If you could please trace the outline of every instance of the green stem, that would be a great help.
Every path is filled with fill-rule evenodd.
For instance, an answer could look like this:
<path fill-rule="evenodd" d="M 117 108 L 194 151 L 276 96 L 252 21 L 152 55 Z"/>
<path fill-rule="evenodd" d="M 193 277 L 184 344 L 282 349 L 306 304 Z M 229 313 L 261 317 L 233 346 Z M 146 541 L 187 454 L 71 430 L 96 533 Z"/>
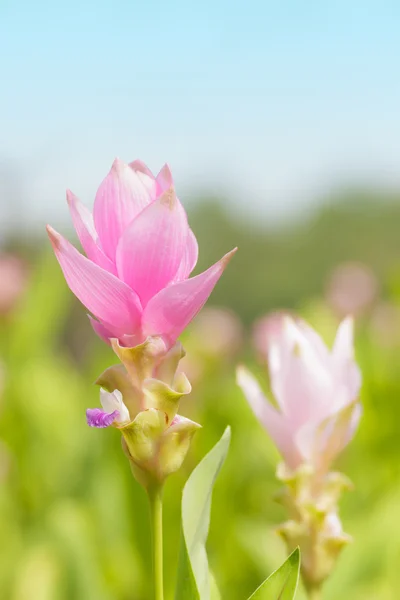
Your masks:
<path fill-rule="evenodd" d="M 313 588 L 309 590 L 308 594 L 309 596 L 309 600 L 321 600 L 322 596 L 320 587 L 313 587 Z"/>
<path fill-rule="evenodd" d="M 154 586 L 154 600 L 164 600 L 163 583 L 163 542 L 162 519 L 162 495 L 163 489 L 162 485 L 152 487 L 147 490 L 149 500 L 151 517 L 152 531 L 153 572 Z"/>

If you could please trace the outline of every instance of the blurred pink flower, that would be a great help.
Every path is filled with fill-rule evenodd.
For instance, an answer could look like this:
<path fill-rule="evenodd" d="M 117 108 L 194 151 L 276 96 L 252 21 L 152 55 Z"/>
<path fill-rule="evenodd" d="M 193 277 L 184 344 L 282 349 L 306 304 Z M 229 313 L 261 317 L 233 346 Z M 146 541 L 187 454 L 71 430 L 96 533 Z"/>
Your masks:
<path fill-rule="evenodd" d="M 213 358 L 221 357 L 222 358 L 234 355 L 239 349 L 242 342 L 243 333 L 241 322 L 235 313 L 229 309 L 217 307 L 207 307 L 197 317 L 192 324 L 190 330 L 191 341 L 198 353 Z"/>
<path fill-rule="evenodd" d="M 348 262 L 340 265 L 333 270 L 327 284 L 326 293 L 326 298 L 328 303 L 338 315 L 342 317 L 349 314 L 356 315 L 364 312 L 376 299 L 378 292 L 378 282 L 376 277 L 372 270 L 366 265 L 362 263 L 352 262 Z"/>
<path fill-rule="evenodd" d="M 19 257 L 9 254 L 0 254 L 0 315 L 4 315 L 10 312 L 14 307 L 23 293 L 26 287 L 28 278 L 28 272 L 25 264 Z"/>
<path fill-rule="evenodd" d="M 243 339 L 243 328 L 239 317 L 232 311 L 226 308 L 218 307 L 206 307 L 196 318 L 188 329 L 184 347 L 189 351 L 181 361 L 180 367 L 188 376 L 192 384 L 197 383 L 206 376 L 208 367 L 212 365 L 217 366 L 232 361 L 240 349 Z"/>
<path fill-rule="evenodd" d="M 283 319 L 290 314 L 284 311 L 277 311 L 268 314 L 260 318 L 254 323 L 252 335 L 253 344 L 261 361 L 266 361 L 268 354 L 268 349 L 273 339 L 281 335 Z"/>
<path fill-rule="evenodd" d="M 172 345 L 183 330 L 203 306 L 232 256 L 233 250 L 206 271 L 189 280 L 189 276 L 197 263 L 198 247 L 196 239 L 188 224 L 186 213 L 175 193 L 172 176 L 166 164 L 155 178 L 141 160 L 126 164 L 116 158 L 109 173 L 100 186 L 95 199 L 93 214 L 68 190 L 67 197 L 74 225 L 87 258 L 82 255 L 65 239 L 49 226 L 48 233 L 56 255 L 70 289 L 96 318 L 90 320 L 95 331 L 102 339 L 118 338 L 123 345 L 135 346 L 151 335 L 162 335 Z"/>
<path fill-rule="evenodd" d="M 282 317 L 279 334 L 275 327 L 266 349 L 272 390 L 276 401 L 276 408 L 269 403 L 255 378 L 243 367 L 238 368 L 238 382 L 255 413 L 274 441 L 288 467 L 294 470 L 302 464 L 310 464 L 320 473 L 326 472 L 334 459 L 352 438 L 359 421 L 361 410 L 358 398 L 362 378 L 353 353 L 353 324 L 350 318 L 345 319 L 339 327 L 332 351 L 328 349 L 317 333 L 303 321 L 295 321 L 288 317 Z"/>

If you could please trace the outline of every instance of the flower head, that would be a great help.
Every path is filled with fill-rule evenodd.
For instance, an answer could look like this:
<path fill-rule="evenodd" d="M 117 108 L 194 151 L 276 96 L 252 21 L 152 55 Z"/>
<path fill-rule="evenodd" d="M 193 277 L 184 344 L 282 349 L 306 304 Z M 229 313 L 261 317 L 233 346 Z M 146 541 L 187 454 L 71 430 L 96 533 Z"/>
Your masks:
<path fill-rule="evenodd" d="M 349 318 L 345 319 L 339 327 L 332 351 L 328 349 L 317 333 L 305 323 L 288 317 L 282 317 L 278 328 L 275 320 L 265 347 L 270 375 L 271 386 L 276 402 L 276 407 L 269 403 L 255 378 L 243 367 L 238 368 L 238 381 L 256 415 L 270 434 L 288 467 L 295 469 L 302 464 L 310 464 L 318 473 L 326 472 L 334 459 L 352 438 L 359 421 L 361 409 L 358 399 L 361 382 L 361 376 L 353 355 L 353 321 Z"/>
<path fill-rule="evenodd" d="M 140 160 L 127 164 L 116 158 L 109 173 L 99 187 L 95 200 L 93 214 L 71 192 L 67 191 L 67 198 L 76 231 L 87 257 L 81 255 L 65 238 L 48 226 L 48 234 L 69 287 L 95 318 L 90 320 L 96 333 L 107 342 L 116 337 L 124 346 L 134 346 L 143 342 L 148 336 L 162 335 L 171 347 L 180 334 L 205 303 L 233 253 L 232 251 L 202 274 L 188 279 L 197 262 L 198 248 L 196 239 L 188 224 L 185 211 L 176 195 L 171 174 L 166 164 L 156 178 Z"/>

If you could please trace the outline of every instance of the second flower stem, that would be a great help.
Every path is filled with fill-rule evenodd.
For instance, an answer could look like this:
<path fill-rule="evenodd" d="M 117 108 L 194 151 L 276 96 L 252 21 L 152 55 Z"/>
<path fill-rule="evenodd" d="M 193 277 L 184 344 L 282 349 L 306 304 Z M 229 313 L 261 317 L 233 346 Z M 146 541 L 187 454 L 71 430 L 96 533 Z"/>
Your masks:
<path fill-rule="evenodd" d="M 162 497 L 163 489 L 162 484 L 158 486 L 153 486 L 147 490 L 149 499 L 152 530 L 153 573 L 154 587 L 154 600 L 164 600 L 163 579 L 163 540 L 162 517 Z"/>
<path fill-rule="evenodd" d="M 314 588 L 309 591 L 309 599 L 312 600 L 321 600 L 321 590 L 319 586 L 318 588 Z"/>

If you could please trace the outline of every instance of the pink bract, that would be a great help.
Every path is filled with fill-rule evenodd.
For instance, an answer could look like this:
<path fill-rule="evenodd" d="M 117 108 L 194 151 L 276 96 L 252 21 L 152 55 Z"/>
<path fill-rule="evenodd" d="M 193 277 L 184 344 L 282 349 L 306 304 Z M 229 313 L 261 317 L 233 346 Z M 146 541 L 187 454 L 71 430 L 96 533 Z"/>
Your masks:
<path fill-rule="evenodd" d="M 311 464 L 320 473 L 327 471 L 335 458 L 353 437 L 361 414 L 361 406 L 358 400 L 361 383 L 360 371 L 354 359 L 353 342 L 353 323 L 351 318 L 345 319 L 339 327 L 332 351 L 328 349 L 318 334 L 303 321 L 274 316 L 273 327 L 266 327 L 266 321 L 262 322 L 262 332 L 266 335 L 264 349 L 269 368 L 271 388 L 276 401 L 276 408 L 268 401 L 256 379 L 243 367 L 238 368 L 238 382 L 257 417 L 267 430 L 288 466 L 294 470 L 303 463 Z"/>
<path fill-rule="evenodd" d="M 122 345 L 135 346 L 151 335 L 162 335 L 170 346 L 203 306 L 223 272 L 235 249 L 203 273 L 189 279 L 198 259 L 197 240 L 189 227 L 185 210 L 176 195 L 169 167 L 165 165 L 156 178 L 140 160 L 127 164 L 116 158 L 109 173 L 100 186 L 96 195 L 93 214 L 68 190 L 67 198 L 73 222 L 86 257 L 81 254 L 63 237 L 48 225 L 47 229 L 51 243 L 70 289 L 95 318 L 90 319 L 95 332 L 103 339 L 118 338 Z"/>

